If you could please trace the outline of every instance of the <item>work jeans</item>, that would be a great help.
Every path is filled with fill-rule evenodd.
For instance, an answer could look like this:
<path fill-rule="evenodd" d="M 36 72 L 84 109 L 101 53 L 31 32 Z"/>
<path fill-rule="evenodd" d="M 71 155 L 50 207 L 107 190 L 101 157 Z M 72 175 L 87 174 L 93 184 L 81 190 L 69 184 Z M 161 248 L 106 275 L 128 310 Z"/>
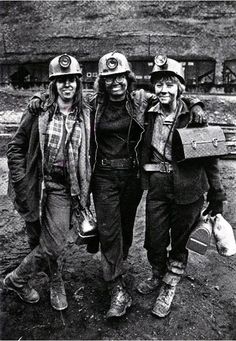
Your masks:
<path fill-rule="evenodd" d="M 41 225 L 39 220 L 32 222 L 25 222 L 25 226 L 27 234 L 29 246 L 30 246 L 31 250 L 33 250 L 39 243 L 41 232 Z"/>
<path fill-rule="evenodd" d="M 171 285 L 176 285 L 184 272 L 187 263 L 188 253 L 186 246 L 187 241 L 190 234 L 196 225 L 205 199 L 202 195 L 197 201 L 185 205 L 177 204 L 174 199 L 174 186 L 172 173 L 167 173 L 153 172 L 150 176 L 150 186 L 147 194 L 146 207 L 146 227 L 145 242 L 144 246 L 147 250 L 147 254 L 148 260 L 151 265 L 154 276 L 160 277 L 164 276 L 163 281 Z M 171 249 L 169 253 L 166 251 L 171 241 Z"/>
<path fill-rule="evenodd" d="M 47 192 L 46 199 L 43 212 L 41 233 L 39 243 L 23 260 L 19 266 L 13 271 L 14 277 L 13 279 L 16 284 L 23 284 L 27 282 L 32 275 L 40 271 L 43 271 L 45 267 L 49 269 L 50 275 L 52 275 L 61 270 L 62 262 L 68 247 L 68 238 L 70 226 L 71 206 L 70 194 L 65 187 L 57 186 L 54 189 Z"/>
<path fill-rule="evenodd" d="M 95 169 L 92 181 L 92 189 L 96 213 L 98 225 L 99 238 L 101 244 L 102 264 L 104 280 L 107 281 L 113 281 L 123 274 L 123 260 L 127 258 L 130 246 L 132 245 L 134 222 L 137 209 L 142 196 L 142 192 L 140 184 L 140 180 L 137 176 L 137 169 L 110 170 L 104 169 Z"/>

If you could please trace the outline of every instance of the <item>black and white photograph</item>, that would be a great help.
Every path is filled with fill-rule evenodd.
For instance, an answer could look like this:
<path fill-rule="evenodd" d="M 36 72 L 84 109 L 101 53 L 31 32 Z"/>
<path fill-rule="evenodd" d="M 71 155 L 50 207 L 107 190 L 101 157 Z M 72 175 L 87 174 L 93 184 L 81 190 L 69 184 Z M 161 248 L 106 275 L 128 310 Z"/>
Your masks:
<path fill-rule="evenodd" d="M 236 0 L 184 0 L 112 0 L 42 1 L 1 0 L 0 6 L 0 264 L 0 340 L 236 340 Z"/>

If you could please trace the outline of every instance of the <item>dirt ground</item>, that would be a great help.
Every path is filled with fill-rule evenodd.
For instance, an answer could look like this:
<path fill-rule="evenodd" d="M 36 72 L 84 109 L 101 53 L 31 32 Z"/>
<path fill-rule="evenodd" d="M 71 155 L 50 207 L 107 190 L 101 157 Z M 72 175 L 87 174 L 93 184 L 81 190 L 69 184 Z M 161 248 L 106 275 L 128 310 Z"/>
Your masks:
<path fill-rule="evenodd" d="M 12 292 L 7 292 L 1 287 L 1 311 L 0 315 L 1 327 L 1 339 L 25 340 L 35 339 L 120 340 L 158 339 L 193 340 L 236 340 L 236 257 L 224 258 L 217 253 L 213 240 L 205 256 L 191 252 L 187 272 L 177 290 L 171 314 L 164 319 L 159 319 L 152 316 L 150 312 L 157 293 L 146 296 L 141 296 L 136 292 L 135 287 L 138 282 L 151 273 L 146 258 L 146 253 L 143 248 L 144 228 L 144 197 L 137 215 L 134 242 L 126 266 L 127 271 L 126 279 L 127 286 L 133 298 L 133 304 L 126 316 L 114 321 L 106 322 L 105 315 L 109 305 L 109 297 L 102 278 L 100 263 L 100 253 L 93 255 L 87 254 L 84 246 L 73 246 L 68 255 L 63 272 L 69 305 L 66 311 L 59 313 L 51 308 L 49 300 L 49 286 L 48 279 L 42 272 L 35 278 L 31 280 L 31 284 L 39 291 L 41 298 L 38 304 L 30 305 L 23 302 Z M 1 280 L 10 271 L 14 269 L 29 251 L 25 234 L 23 228 L 23 222 L 19 216 L 14 210 L 6 193 L 7 170 L 6 159 L 2 158 L 0 162 L 0 185 L 1 195 L 0 206 Z"/>
<path fill-rule="evenodd" d="M 63 273 L 69 306 L 67 310 L 60 313 L 51 308 L 49 298 L 49 283 L 45 273 L 40 273 L 30 283 L 39 291 L 41 299 L 38 304 L 32 305 L 24 303 L 12 292 L 6 292 L 0 283 L 1 310 L 0 315 L 1 331 L 0 339 L 27 340 L 59 339 L 70 340 L 187 340 L 236 340 L 236 256 L 225 258 L 218 254 L 213 240 L 204 257 L 191 251 L 186 274 L 177 289 L 171 314 L 162 320 L 151 315 L 151 309 L 156 297 L 156 293 L 145 296 L 139 295 L 135 288 L 139 281 L 150 275 L 150 270 L 146 257 L 146 253 L 143 247 L 145 216 L 144 206 L 145 194 L 137 213 L 134 241 L 126 265 L 126 279 L 127 287 L 133 298 L 133 304 L 128 311 L 127 315 L 115 321 L 106 321 L 105 314 L 109 307 L 109 296 L 102 277 L 100 262 L 100 253 L 93 255 L 87 253 L 84 246 L 74 246 L 68 254 Z M 29 251 L 23 225 L 23 221 L 15 211 L 7 195 L 7 168 L 6 159 L 4 155 L 0 160 L 0 243 L 1 247 L 0 280 L 9 272 L 15 268 Z M 21 112 L 28 99 L 29 94 L 22 100 L 22 96 L 12 101 L 6 93 L 2 99 L 2 113 L 8 111 L 14 117 L 15 104 L 16 102 Z M 232 186 L 233 173 L 229 176 L 228 169 L 223 173 L 227 175 L 227 190 L 229 194 L 229 201 L 234 200 L 235 190 Z M 231 207 L 231 217 L 235 208 Z"/>

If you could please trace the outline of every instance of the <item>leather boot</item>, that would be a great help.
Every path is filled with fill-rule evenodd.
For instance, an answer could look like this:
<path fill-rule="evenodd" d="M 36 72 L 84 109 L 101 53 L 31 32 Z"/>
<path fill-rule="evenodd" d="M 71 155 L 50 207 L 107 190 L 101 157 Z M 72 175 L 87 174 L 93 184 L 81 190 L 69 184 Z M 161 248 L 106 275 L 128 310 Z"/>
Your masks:
<path fill-rule="evenodd" d="M 50 291 L 50 297 L 51 305 L 55 310 L 59 310 L 60 311 L 65 309 L 69 306 L 68 305 L 64 284 L 64 283 L 62 279 L 61 274 L 60 272 L 56 272 L 51 275 Z"/>
<path fill-rule="evenodd" d="M 121 284 L 117 284 L 119 285 L 114 286 L 111 291 L 111 304 L 106 316 L 107 319 L 110 318 L 123 316 L 126 312 L 127 308 L 131 306 L 132 302 L 132 299 L 128 292 L 127 292 Z"/>
<path fill-rule="evenodd" d="M 31 288 L 29 284 L 28 283 L 24 284 L 18 285 L 15 283 L 14 282 L 14 271 L 13 271 L 6 276 L 3 281 L 3 284 L 6 289 L 13 291 L 25 302 L 30 303 L 36 303 L 39 301 L 40 297 L 38 293 L 35 289 Z"/>
<path fill-rule="evenodd" d="M 168 284 L 164 283 L 163 283 L 161 287 L 160 292 L 157 298 L 153 308 L 152 310 L 152 314 L 159 317 L 166 317 L 170 312 L 170 308 L 175 294 L 176 288 L 176 286 L 172 286 Z"/>
<path fill-rule="evenodd" d="M 160 278 L 153 275 L 152 276 L 152 277 L 147 278 L 139 283 L 136 288 L 138 292 L 144 295 L 149 294 L 157 289 L 160 283 Z"/>

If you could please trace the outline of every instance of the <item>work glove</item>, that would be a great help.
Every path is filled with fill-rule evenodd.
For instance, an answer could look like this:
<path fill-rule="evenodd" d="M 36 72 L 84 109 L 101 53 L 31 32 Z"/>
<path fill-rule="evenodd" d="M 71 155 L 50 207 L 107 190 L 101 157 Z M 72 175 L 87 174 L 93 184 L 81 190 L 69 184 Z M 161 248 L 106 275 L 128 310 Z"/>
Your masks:
<path fill-rule="evenodd" d="M 205 211 L 204 209 L 203 215 L 207 215 L 207 214 L 211 213 L 211 216 L 215 216 L 217 214 L 222 214 L 223 212 L 223 202 L 218 200 L 212 200 L 210 201 L 209 202 L 208 206 Z"/>
<path fill-rule="evenodd" d="M 198 104 L 196 104 L 191 108 L 190 113 L 190 120 L 189 125 L 196 126 L 201 126 L 206 125 L 207 121 L 207 117 L 205 112 L 202 107 Z"/>
<path fill-rule="evenodd" d="M 42 100 L 41 99 L 37 97 L 32 97 L 34 98 L 31 98 L 28 104 L 28 109 L 30 113 L 34 115 L 38 115 L 40 111 L 41 107 Z"/>

